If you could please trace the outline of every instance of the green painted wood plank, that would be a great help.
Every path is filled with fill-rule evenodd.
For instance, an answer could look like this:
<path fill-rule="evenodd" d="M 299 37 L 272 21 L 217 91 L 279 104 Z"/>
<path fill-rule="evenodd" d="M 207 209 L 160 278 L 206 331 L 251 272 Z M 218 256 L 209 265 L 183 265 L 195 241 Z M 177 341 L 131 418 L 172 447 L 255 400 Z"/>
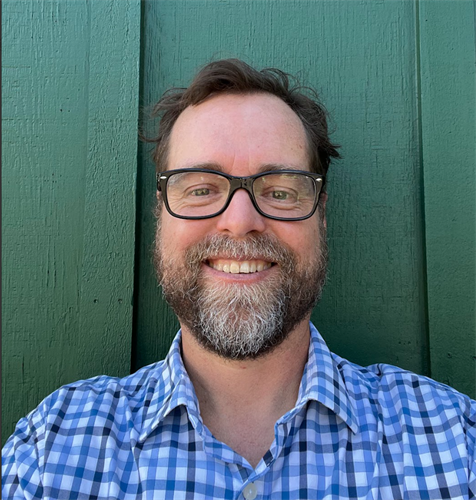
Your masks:
<path fill-rule="evenodd" d="M 431 372 L 433 377 L 476 397 L 476 171 L 476 102 L 475 3 L 471 0 L 420 2 L 421 76 L 422 138 L 423 152 L 429 318 L 431 350 Z"/>
<path fill-rule="evenodd" d="M 3 355 L 2 378 L 3 404 L 3 442 L 12 431 L 15 422 L 38 404 L 43 397 L 64 383 L 102 373 L 123 375 L 129 372 L 130 364 L 135 220 L 135 182 L 137 139 L 138 88 L 140 30 L 140 1 L 32 1 L 12 0 L 3 2 L 3 201 Z"/>
<path fill-rule="evenodd" d="M 329 181 L 329 240 L 331 256 L 329 279 L 321 304 L 313 315 L 316 324 L 335 351 L 358 363 L 389 362 L 422 373 L 428 373 L 427 336 L 424 269 L 421 171 L 419 147 L 416 64 L 415 3 L 406 1 L 246 1 L 146 1 L 144 5 L 144 38 L 142 104 L 151 106 L 170 85 L 187 85 L 198 66 L 211 60 L 226 57 L 240 57 L 257 66 L 276 66 L 299 75 L 319 90 L 334 119 L 336 140 L 343 145 L 344 160 L 332 168 Z M 173 316 L 162 301 L 153 274 L 150 255 L 154 226 L 151 210 L 154 200 L 154 168 L 148 157 L 147 147 L 141 147 L 141 246 L 135 367 L 163 358 L 177 326 Z"/>

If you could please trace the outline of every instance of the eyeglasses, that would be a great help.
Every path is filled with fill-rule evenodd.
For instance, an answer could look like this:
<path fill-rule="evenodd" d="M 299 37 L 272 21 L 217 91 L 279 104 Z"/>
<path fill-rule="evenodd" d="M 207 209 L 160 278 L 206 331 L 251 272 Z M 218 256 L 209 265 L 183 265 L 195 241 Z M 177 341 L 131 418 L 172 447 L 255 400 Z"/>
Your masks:
<path fill-rule="evenodd" d="M 288 170 L 270 171 L 247 177 L 238 177 L 215 171 L 198 168 L 189 168 L 162 172 L 157 174 L 157 189 L 162 193 L 165 205 L 168 211 L 172 216 L 183 219 L 204 219 L 218 216 L 226 210 L 235 192 L 239 189 L 246 189 L 255 208 L 262 216 L 277 220 L 295 221 L 307 219 L 313 215 L 317 207 L 321 191 L 324 184 L 324 176 L 306 171 Z"/>

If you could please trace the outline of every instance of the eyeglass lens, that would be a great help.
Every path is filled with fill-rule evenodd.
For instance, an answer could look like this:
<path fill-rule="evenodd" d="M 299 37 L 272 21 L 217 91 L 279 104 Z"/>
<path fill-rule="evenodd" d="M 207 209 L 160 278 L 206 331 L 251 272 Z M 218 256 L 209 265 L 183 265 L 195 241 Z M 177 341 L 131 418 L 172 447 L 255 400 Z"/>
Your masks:
<path fill-rule="evenodd" d="M 311 213 L 315 204 L 316 192 L 315 182 L 312 178 L 300 173 L 269 173 L 254 179 L 253 186 L 253 193 L 256 203 L 262 212 L 273 217 L 290 218 L 305 217 Z M 230 190 L 230 184 L 227 178 L 218 174 L 202 172 L 185 172 L 172 175 L 169 179 L 167 185 L 167 196 L 170 210 L 177 215 L 188 217 L 196 217 L 212 215 L 220 211 L 227 203 Z"/>

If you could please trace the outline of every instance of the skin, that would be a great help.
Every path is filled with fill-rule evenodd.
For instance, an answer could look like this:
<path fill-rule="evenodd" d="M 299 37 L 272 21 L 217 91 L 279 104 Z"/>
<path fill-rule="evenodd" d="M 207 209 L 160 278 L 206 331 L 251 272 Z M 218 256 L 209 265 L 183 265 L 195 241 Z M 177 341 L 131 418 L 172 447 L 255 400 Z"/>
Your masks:
<path fill-rule="evenodd" d="M 228 445 L 255 467 L 274 441 L 274 425 L 277 419 L 294 407 L 309 348 L 309 314 L 294 329 L 282 344 L 267 355 L 255 360 L 234 361 L 223 359 L 201 347 L 183 323 L 182 352 L 184 363 L 196 391 L 203 421 L 215 437 Z M 204 166 L 238 176 L 247 176 L 277 167 L 309 170 L 308 146 L 304 128 L 298 116 L 279 98 L 267 94 L 220 95 L 195 106 L 188 107 L 179 117 L 173 128 L 170 140 L 168 170 Z M 255 210 L 247 193 L 243 190 L 238 190 L 224 214 L 210 219 L 190 221 L 174 218 L 164 209 L 162 213 L 162 251 L 165 257 L 182 258 L 187 248 L 202 240 L 206 235 L 218 233 L 226 234 L 238 240 L 255 233 L 272 234 L 296 254 L 299 266 L 305 266 L 320 241 L 318 212 L 305 221 L 276 221 L 263 217 Z M 204 262 L 202 268 L 205 279 L 224 285 L 233 282 L 246 286 L 259 280 L 265 280 L 278 271 L 276 266 L 253 274 L 229 274 L 213 269 Z M 325 205 L 325 195 L 322 199 L 322 211 Z M 226 263 L 227 258 L 225 254 L 220 260 Z"/>

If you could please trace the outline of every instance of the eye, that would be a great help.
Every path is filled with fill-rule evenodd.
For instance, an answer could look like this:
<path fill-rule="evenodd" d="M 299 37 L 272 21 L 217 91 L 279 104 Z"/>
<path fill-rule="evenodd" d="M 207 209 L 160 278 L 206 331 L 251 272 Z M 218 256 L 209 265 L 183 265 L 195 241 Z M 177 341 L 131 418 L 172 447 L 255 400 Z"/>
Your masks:
<path fill-rule="evenodd" d="M 199 189 L 195 189 L 190 192 L 190 195 L 199 197 L 202 196 L 206 196 L 210 194 L 210 189 L 208 188 L 197 188 Z"/>
<path fill-rule="evenodd" d="M 287 205 L 291 203 L 295 203 L 299 201 L 299 196 L 297 192 L 291 189 L 276 186 L 276 187 L 265 190 L 259 193 L 259 198 L 265 200 L 269 203 L 286 203 Z"/>
<path fill-rule="evenodd" d="M 288 192 L 282 191 L 273 191 L 271 194 L 272 198 L 278 200 L 286 200 L 288 199 L 290 195 Z"/>
<path fill-rule="evenodd" d="M 183 194 L 188 198 L 193 197 L 199 198 L 214 196 L 220 193 L 220 187 L 213 184 L 207 183 L 202 183 L 198 185 L 198 184 L 187 186 L 186 187 Z"/>

